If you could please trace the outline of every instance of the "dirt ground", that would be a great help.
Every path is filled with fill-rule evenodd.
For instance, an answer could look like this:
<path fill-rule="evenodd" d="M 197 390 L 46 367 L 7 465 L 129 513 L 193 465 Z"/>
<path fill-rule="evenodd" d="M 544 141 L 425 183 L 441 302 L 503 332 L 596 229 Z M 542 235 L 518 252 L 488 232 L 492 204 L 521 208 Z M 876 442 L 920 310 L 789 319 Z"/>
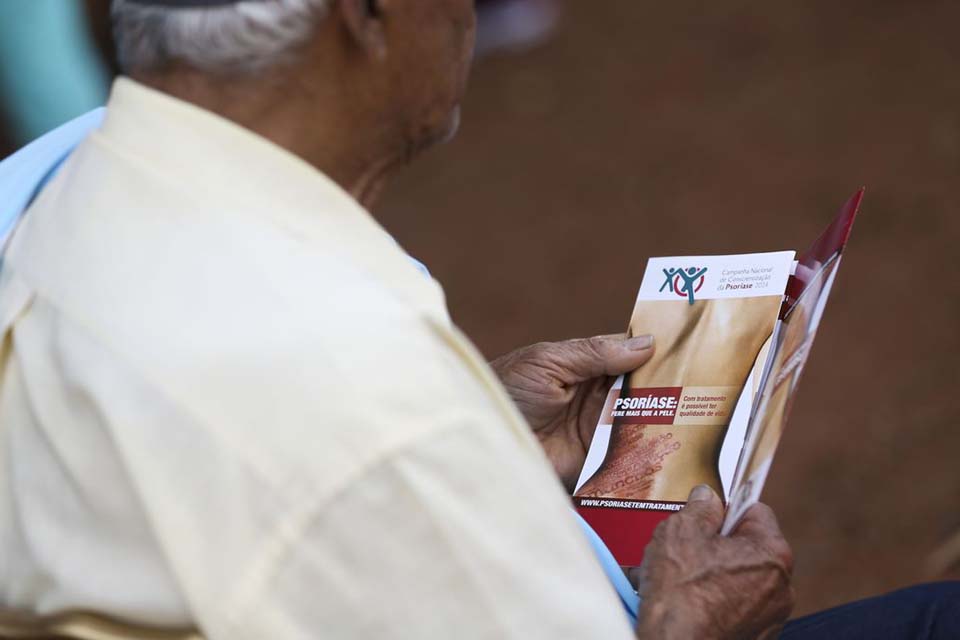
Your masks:
<path fill-rule="evenodd" d="M 776 509 L 797 555 L 798 614 L 931 578 L 960 577 L 960 573 L 931 569 L 930 554 L 960 529 L 960 391 L 957 372 L 960 278 L 957 269 L 960 201 L 960 45 L 956 36 L 960 2 L 909 0 L 812 0 L 804 3 L 582 1 L 568 1 L 564 21 L 555 40 L 526 54 L 485 59 L 477 66 L 459 139 L 413 166 L 393 188 L 378 215 L 411 252 L 426 262 L 445 285 L 455 319 L 490 357 L 528 342 L 624 330 L 647 256 L 803 249 L 860 184 L 869 189 L 765 497 Z"/>

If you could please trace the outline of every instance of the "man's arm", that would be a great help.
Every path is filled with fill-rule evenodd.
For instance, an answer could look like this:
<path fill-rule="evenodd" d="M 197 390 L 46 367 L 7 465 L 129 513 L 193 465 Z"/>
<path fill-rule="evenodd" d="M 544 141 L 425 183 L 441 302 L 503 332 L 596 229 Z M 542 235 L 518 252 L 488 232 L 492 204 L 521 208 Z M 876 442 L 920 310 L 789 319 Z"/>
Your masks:
<path fill-rule="evenodd" d="M 465 422 L 407 446 L 352 481 L 347 489 L 319 507 L 291 519 L 270 566 L 241 598 L 225 603 L 232 619 L 226 638 L 407 638 L 416 640 L 490 638 L 538 640 L 597 638 L 624 640 L 633 636 L 624 612 L 573 521 L 567 501 L 541 464 L 531 464 L 509 434 L 488 424 Z"/>

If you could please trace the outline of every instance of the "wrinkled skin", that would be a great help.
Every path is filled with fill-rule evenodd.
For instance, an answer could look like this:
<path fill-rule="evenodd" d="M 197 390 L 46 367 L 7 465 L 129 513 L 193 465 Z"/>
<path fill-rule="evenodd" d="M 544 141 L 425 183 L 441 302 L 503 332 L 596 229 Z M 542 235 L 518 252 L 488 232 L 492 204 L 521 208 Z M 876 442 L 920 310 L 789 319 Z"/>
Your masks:
<path fill-rule="evenodd" d="M 640 367 L 654 354 L 653 341 L 650 336 L 626 337 L 623 333 L 554 343 L 540 343 L 511 352 L 491 363 L 512 398 L 529 423 L 566 488 L 572 490 L 584 461 L 609 389 L 615 377 Z"/>
<path fill-rule="evenodd" d="M 460 104 L 466 90 L 473 53 L 476 19 L 473 0 L 338 0 L 316 16 L 314 33 L 286 61 L 243 73 L 213 72 L 170 59 L 157 66 L 125 68 L 126 74 L 151 87 L 197 105 L 241 125 L 305 160 L 340 185 L 366 208 L 372 210 L 387 180 L 423 151 L 454 136 L 460 120 Z"/>
<path fill-rule="evenodd" d="M 706 485 L 695 487 L 685 508 L 660 524 L 646 549 L 642 566 L 631 571 L 643 601 L 637 636 L 643 640 L 768 640 L 776 637 L 793 608 L 792 553 L 770 508 L 760 503 L 749 510 L 736 530 L 728 538 L 719 534 L 725 510 L 719 497 Z M 555 343 L 542 343 L 514 351 L 491 364 L 532 428 L 566 487 L 572 489 L 583 462 L 613 377 L 640 367 L 653 355 L 653 341 L 648 335 L 630 339 L 621 334 Z"/>
<path fill-rule="evenodd" d="M 686 507 L 660 524 L 646 550 L 642 566 L 631 572 L 643 601 L 637 634 L 640 639 L 672 640 L 677 639 L 724 640 L 775 639 L 793 609 L 794 597 L 791 581 L 793 562 L 792 551 L 782 535 L 772 510 L 764 504 L 757 504 L 748 511 L 738 528 L 728 538 L 718 535 L 724 513 L 722 502 L 710 488 L 702 485 L 694 489 Z"/>

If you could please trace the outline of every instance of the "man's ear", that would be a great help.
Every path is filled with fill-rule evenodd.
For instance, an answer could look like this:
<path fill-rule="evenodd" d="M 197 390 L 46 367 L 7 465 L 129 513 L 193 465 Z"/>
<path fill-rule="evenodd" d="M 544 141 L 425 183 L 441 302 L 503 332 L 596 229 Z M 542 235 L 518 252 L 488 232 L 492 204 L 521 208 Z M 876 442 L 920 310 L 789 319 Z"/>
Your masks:
<path fill-rule="evenodd" d="M 337 4 L 342 15 L 345 26 L 350 36 L 360 48 L 367 52 L 376 59 L 382 59 L 386 56 L 387 50 L 382 11 L 383 0 L 338 0 Z"/>

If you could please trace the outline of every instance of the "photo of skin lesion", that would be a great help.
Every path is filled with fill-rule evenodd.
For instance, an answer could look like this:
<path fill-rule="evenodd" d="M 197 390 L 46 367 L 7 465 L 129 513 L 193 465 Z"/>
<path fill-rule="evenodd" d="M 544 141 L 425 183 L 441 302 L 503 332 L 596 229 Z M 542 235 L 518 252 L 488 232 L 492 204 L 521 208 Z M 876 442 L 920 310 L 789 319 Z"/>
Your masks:
<path fill-rule="evenodd" d="M 630 325 L 631 334 L 652 333 L 657 340 L 657 351 L 651 360 L 626 378 L 623 390 L 662 387 L 682 387 L 727 393 L 726 412 L 712 419 L 683 419 L 679 413 L 673 424 L 628 424 L 626 420 L 615 417 L 606 454 L 598 469 L 574 494 L 581 497 L 683 502 L 696 484 L 708 484 L 723 496 L 718 464 L 720 451 L 738 394 L 772 333 L 782 300 L 780 295 L 748 298 L 699 300 L 690 305 L 688 301 L 638 301 Z"/>

